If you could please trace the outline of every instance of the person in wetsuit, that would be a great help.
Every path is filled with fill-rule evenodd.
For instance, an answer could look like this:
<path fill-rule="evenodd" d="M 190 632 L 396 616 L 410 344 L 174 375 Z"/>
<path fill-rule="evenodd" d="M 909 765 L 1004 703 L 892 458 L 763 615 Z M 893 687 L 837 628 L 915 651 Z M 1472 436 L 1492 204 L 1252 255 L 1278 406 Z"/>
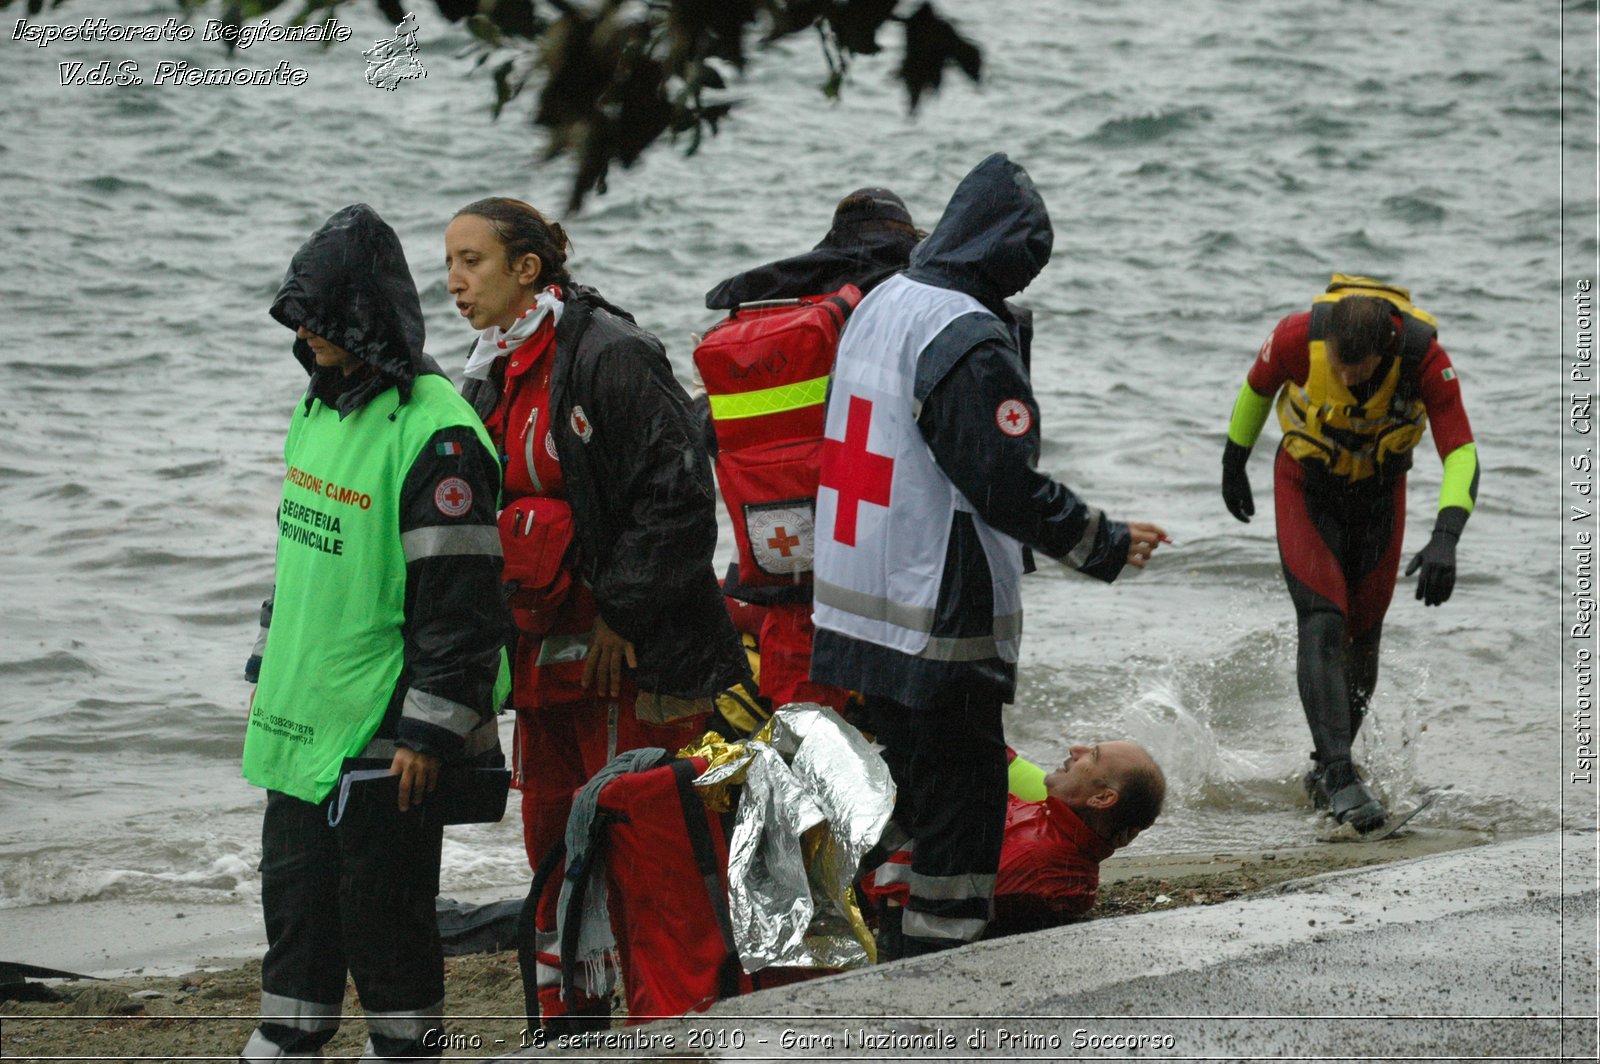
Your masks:
<path fill-rule="evenodd" d="M 1383 824 L 1386 811 L 1352 764 L 1351 748 L 1375 689 L 1382 623 L 1393 594 L 1404 533 L 1406 471 L 1428 425 L 1445 468 L 1432 537 L 1406 568 L 1406 575 L 1420 572 L 1415 596 L 1430 607 L 1448 601 L 1455 585 L 1455 546 L 1475 503 L 1479 474 L 1476 450 L 1453 364 L 1438 342 L 1435 318 L 1411 304 L 1408 291 L 1367 278 L 1337 274 L 1310 309 L 1283 318 L 1261 348 L 1234 405 L 1223 458 L 1222 495 L 1232 516 L 1246 523 L 1255 511 L 1245 464 L 1276 397 L 1283 439 L 1275 461 L 1277 540 L 1288 589 L 1298 617 L 1297 683 L 1315 748 L 1305 784 L 1314 804 L 1365 834 Z"/>

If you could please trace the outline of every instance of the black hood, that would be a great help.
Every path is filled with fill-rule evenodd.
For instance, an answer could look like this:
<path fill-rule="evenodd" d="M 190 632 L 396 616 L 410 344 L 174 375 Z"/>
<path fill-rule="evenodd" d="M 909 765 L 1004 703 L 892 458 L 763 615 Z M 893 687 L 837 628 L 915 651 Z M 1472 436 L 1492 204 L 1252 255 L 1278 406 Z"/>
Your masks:
<path fill-rule="evenodd" d="M 912 230 L 911 216 L 898 196 L 885 188 L 865 188 L 847 195 L 835 212 L 830 229 L 812 251 L 765 264 L 724 280 L 707 292 L 705 300 L 708 309 L 727 310 L 744 303 L 825 294 L 849 283 L 865 292 L 906 267 L 918 238 Z"/>
<path fill-rule="evenodd" d="M 425 329 L 418 294 L 397 235 L 369 205 L 356 203 L 335 213 L 295 252 L 269 313 L 290 330 L 302 327 L 352 353 L 409 393 L 411 382 L 429 369 L 423 352 Z M 315 377 L 318 369 L 308 343 L 297 337 L 292 350 L 303 367 Z"/>
<path fill-rule="evenodd" d="M 1051 255 L 1053 232 L 1045 206 L 1028 173 L 1002 153 L 992 154 L 977 165 L 959 184 L 933 232 L 913 250 L 908 276 L 915 280 L 968 293 L 998 312 L 1005 299 L 1023 290 L 1042 270 Z"/>
<path fill-rule="evenodd" d="M 706 293 L 705 302 L 709 310 L 728 310 L 737 305 L 770 299 L 789 299 L 832 292 L 849 282 L 865 292 L 906 267 L 915 238 L 908 235 L 881 233 L 848 249 L 818 247 L 813 251 L 760 266 L 725 280 Z"/>

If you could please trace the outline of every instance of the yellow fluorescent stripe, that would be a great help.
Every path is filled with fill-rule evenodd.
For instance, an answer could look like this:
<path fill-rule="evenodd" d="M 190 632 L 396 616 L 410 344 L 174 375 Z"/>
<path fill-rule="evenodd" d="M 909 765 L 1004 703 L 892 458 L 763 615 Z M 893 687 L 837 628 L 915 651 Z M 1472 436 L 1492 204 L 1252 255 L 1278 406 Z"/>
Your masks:
<path fill-rule="evenodd" d="M 1454 506 L 1464 508 L 1469 514 L 1473 511 L 1475 501 L 1472 494 L 1472 483 L 1478 468 L 1476 447 L 1474 442 L 1457 446 L 1444 460 L 1444 468 L 1439 501 L 1439 509 Z"/>
<path fill-rule="evenodd" d="M 713 419 L 723 421 L 785 412 L 824 403 L 829 376 L 824 375 L 809 380 L 756 391 L 708 396 Z"/>
<path fill-rule="evenodd" d="M 1274 397 L 1258 395 L 1247 381 L 1238 393 L 1228 427 L 1227 438 L 1246 448 L 1253 448 L 1272 409 Z"/>

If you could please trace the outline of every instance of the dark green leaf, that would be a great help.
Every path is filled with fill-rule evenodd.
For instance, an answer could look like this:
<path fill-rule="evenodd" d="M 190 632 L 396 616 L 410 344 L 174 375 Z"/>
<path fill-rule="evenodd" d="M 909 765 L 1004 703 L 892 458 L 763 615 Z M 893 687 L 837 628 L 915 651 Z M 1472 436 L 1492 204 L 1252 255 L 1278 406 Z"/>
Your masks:
<path fill-rule="evenodd" d="M 841 48 L 857 54 L 873 54 L 881 50 L 876 41 L 877 31 L 892 17 L 897 0 L 836 0 L 829 8 L 826 18 Z"/>
<path fill-rule="evenodd" d="M 954 62 L 971 80 L 978 81 L 981 71 L 981 55 L 976 46 L 958 34 L 953 25 L 935 13 L 931 4 L 924 2 L 906 21 L 906 50 L 900 73 L 908 91 L 911 109 L 915 110 L 924 92 L 939 90 L 945 66 Z"/>

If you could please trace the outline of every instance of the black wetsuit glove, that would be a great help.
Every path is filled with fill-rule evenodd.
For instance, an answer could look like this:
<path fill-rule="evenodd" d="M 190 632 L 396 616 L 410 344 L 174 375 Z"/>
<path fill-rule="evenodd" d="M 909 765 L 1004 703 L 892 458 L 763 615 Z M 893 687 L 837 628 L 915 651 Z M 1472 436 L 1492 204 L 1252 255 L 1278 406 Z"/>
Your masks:
<path fill-rule="evenodd" d="M 1449 599 L 1453 591 L 1456 575 L 1456 545 L 1468 515 L 1465 509 L 1458 507 L 1448 507 L 1439 512 L 1429 543 L 1412 559 L 1405 572 L 1406 577 L 1421 569 L 1415 597 L 1427 606 L 1440 605 Z"/>
<path fill-rule="evenodd" d="M 1229 512 L 1239 521 L 1248 523 L 1255 510 L 1252 492 L 1245 466 L 1252 451 L 1229 439 L 1226 444 L 1223 456 L 1222 496 Z"/>

